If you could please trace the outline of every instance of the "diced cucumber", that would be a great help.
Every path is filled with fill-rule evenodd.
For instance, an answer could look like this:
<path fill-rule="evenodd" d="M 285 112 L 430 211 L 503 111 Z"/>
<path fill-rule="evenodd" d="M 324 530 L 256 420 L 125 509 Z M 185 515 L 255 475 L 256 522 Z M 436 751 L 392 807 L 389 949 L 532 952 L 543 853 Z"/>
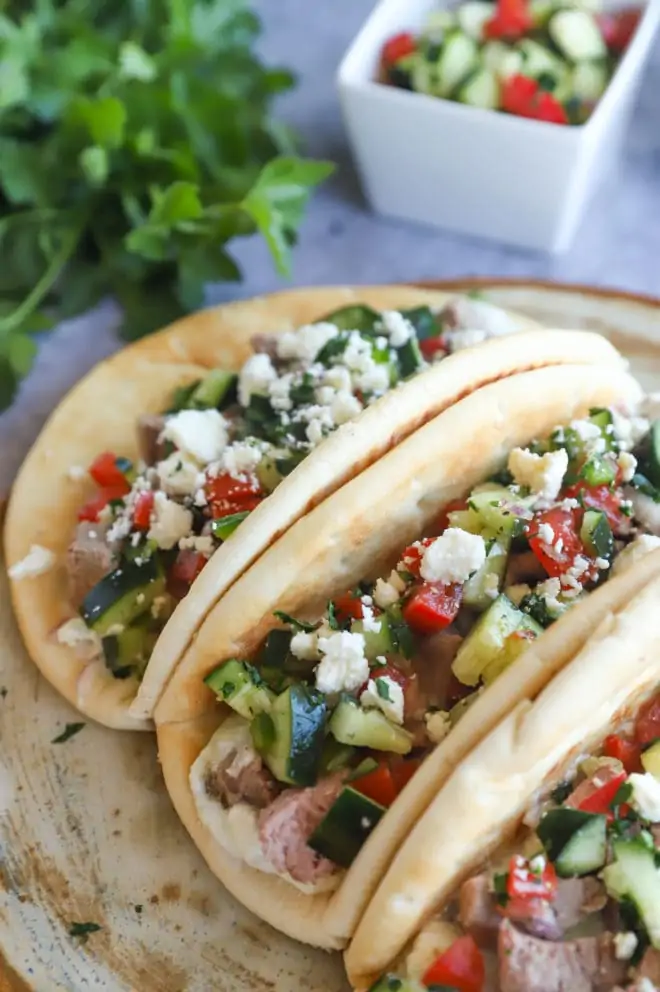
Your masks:
<path fill-rule="evenodd" d="M 442 331 L 441 323 L 437 316 L 429 306 L 421 306 L 401 311 L 402 315 L 412 324 L 418 341 L 425 340 L 429 338 L 438 336 Z"/>
<path fill-rule="evenodd" d="M 349 768 L 354 762 L 358 753 L 357 749 L 348 745 L 340 744 L 330 734 L 325 741 L 322 752 L 320 766 L 321 774 L 329 774 Z"/>
<path fill-rule="evenodd" d="M 467 80 L 456 92 L 456 97 L 459 102 L 475 107 L 492 110 L 499 108 L 500 88 L 497 76 L 490 70 L 483 69 L 478 71 Z"/>
<path fill-rule="evenodd" d="M 610 458 L 606 458 L 596 453 L 590 457 L 583 467 L 580 475 L 589 486 L 594 486 L 609 485 L 615 481 L 617 473 L 617 467 L 615 462 Z"/>
<path fill-rule="evenodd" d="M 618 452 L 618 445 L 614 428 L 614 423 L 611 410 L 607 408 L 591 408 L 589 415 L 589 420 L 599 428 L 607 451 Z"/>
<path fill-rule="evenodd" d="M 572 62 L 576 62 L 606 58 L 608 53 L 602 33 L 594 17 L 588 11 L 573 9 L 563 9 L 554 14 L 549 21 L 548 29 L 551 39 L 564 56 Z"/>
<path fill-rule="evenodd" d="M 448 515 L 448 522 L 450 526 L 461 529 L 474 534 L 481 534 L 484 528 L 484 522 L 480 515 L 474 509 L 469 509 L 451 511 Z"/>
<path fill-rule="evenodd" d="M 255 473 L 263 490 L 270 493 L 276 489 L 283 477 L 278 470 L 275 459 L 267 455 L 262 458 L 255 469 Z"/>
<path fill-rule="evenodd" d="M 645 438 L 643 463 L 644 473 L 652 484 L 656 487 L 660 487 L 660 420 L 656 420 L 652 424 L 646 439 Z"/>
<path fill-rule="evenodd" d="M 479 611 L 484 611 L 490 606 L 500 593 L 507 566 L 511 538 L 503 535 L 492 542 L 484 564 L 465 584 L 463 588 L 463 604 Z"/>
<path fill-rule="evenodd" d="M 573 95 L 584 102 L 594 103 L 600 99 L 608 85 L 608 72 L 606 62 L 580 62 L 574 69 L 571 75 L 571 84 Z"/>
<path fill-rule="evenodd" d="M 324 696 L 300 682 L 291 686 L 277 697 L 271 707 L 270 714 L 274 727 L 274 742 L 262 757 L 277 780 L 302 787 L 315 784 L 325 739 L 327 709 Z"/>
<path fill-rule="evenodd" d="M 356 703 L 345 699 L 338 704 L 329 722 L 329 730 L 340 743 L 400 754 L 407 754 L 412 748 L 412 736 L 402 728 L 390 722 L 378 709 L 363 709 Z"/>
<path fill-rule="evenodd" d="M 274 629 L 269 632 L 260 653 L 259 664 L 267 668 L 283 668 L 290 652 L 290 646 L 293 635 L 290 630 Z"/>
<path fill-rule="evenodd" d="M 655 851 L 649 848 L 641 838 L 633 839 L 615 839 L 612 843 L 612 849 L 615 861 L 603 870 L 602 877 L 608 892 L 615 900 L 629 899 L 634 905 L 639 915 L 653 947 L 660 950 L 660 870 L 655 863 Z"/>
<path fill-rule="evenodd" d="M 158 635 L 150 618 L 146 620 L 139 620 L 127 626 L 119 633 L 103 637 L 101 643 L 106 666 L 115 678 L 122 679 L 134 674 L 141 678 L 145 670 Z"/>
<path fill-rule="evenodd" d="M 272 718 L 269 713 L 264 711 L 257 714 L 252 720 L 250 724 L 250 733 L 255 750 L 261 754 L 265 753 L 273 746 L 275 738 L 275 727 Z"/>
<path fill-rule="evenodd" d="M 394 649 L 389 617 L 385 612 L 374 619 L 373 623 L 380 623 L 379 630 L 365 630 L 363 620 L 356 620 L 351 625 L 351 632 L 363 634 L 365 643 L 365 655 L 369 661 L 374 661 L 379 656 L 391 654 Z"/>
<path fill-rule="evenodd" d="M 319 323 L 333 323 L 340 331 L 357 331 L 369 334 L 375 333 L 377 325 L 380 321 L 380 314 L 370 306 L 356 304 L 344 307 L 336 310 L 319 319 Z"/>
<path fill-rule="evenodd" d="M 561 807 L 549 811 L 542 817 L 537 829 L 537 833 L 550 859 L 554 864 L 559 877 L 578 877 L 599 871 L 607 861 L 607 819 L 604 815 L 591 813 L 567 807 Z"/>
<path fill-rule="evenodd" d="M 103 637 L 115 626 L 125 628 L 138 617 L 149 611 L 155 599 L 165 594 L 165 577 L 159 556 L 155 555 L 141 560 L 139 565 L 136 561 L 125 561 L 116 569 L 101 579 L 86 596 L 80 608 L 80 614 L 85 623 Z"/>
<path fill-rule="evenodd" d="M 655 778 L 660 779 L 660 741 L 656 741 L 641 754 L 641 762 L 646 772 L 654 776 Z"/>
<path fill-rule="evenodd" d="M 479 67 L 479 55 L 477 43 L 461 32 L 455 32 L 448 37 L 444 45 L 437 69 L 439 96 L 449 96 L 462 80 L 466 78 L 468 74 Z"/>
<path fill-rule="evenodd" d="M 552 0 L 531 0 L 529 8 L 535 27 L 540 28 L 546 27 L 550 17 L 558 10 L 558 5 Z"/>
<path fill-rule="evenodd" d="M 258 714 L 270 712 L 275 696 L 267 687 L 257 681 L 256 672 L 238 659 L 231 659 L 216 668 L 204 679 L 205 684 L 214 691 L 219 698 L 246 719 L 250 720 Z"/>
<path fill-rule="evenodd" d="M 495 73 L 500 80 L 516 74 L 521 71 L 523 60 L 522 54 L 514 48 L 499 41 L 489 41 L 483 47 L 481 51 L 482 62 L 485 69 Z"/>
<path fill-rule="evenodd" d="M 386 974 L 377 980 L 370 988 L 367 992 L 425 992 L 426 988 L 416 981 L 408 978 L 401 978 L 392 974 Z M 443 988 L 443 986 L 433 986 L 440 992 Z M 451 986 L 445 986 L 448 992 L 451 992 Z"/>
<path fill-rule="evenodd" d="M 531 506 L 535 497 L 525 497 L 515 496 L 507 487 L 491 485 L 471 491 L 468 500 L 469 507 L 477 513 L 483 522 L 483 526 L 498 535 L 517 536 L 522 527 L 526 517 L 531 518 Z"/>
<path fill-rule="evenodd" d="M 342 791 L 335 802 L 308 841 L 309 846 L 325 857 L 344 868 L 350 867 L 367 838 L 385 813 L 387 809 L 361 793 L 355 788 L 347 786 Z"/>
<path fill-rule="evenodd" d="M 606 515 L 603 511 L 588 509 L 585 511 L 580 533 L 581 540 L 589 556 L 593 558 L 599 557 L 611 561 L 614 553 L 614 537 Z"/>
<path fill-rule="evenodd" d="M 503 593 L 492 604 L 476 623 L 460 647 L 452 665 L 452 670 L 461 683 L 473 686 L 479 683 L 487 669 L 497 664 L 498 656 L 504 652 L 507 658 L 512 648 L 506 643 L 509 636 L 519 629 L 528 629 L 532 619 L 515 607 Z"/>
<path fill-rule="evenodd" d="M 565 63 L 547 48 L 533 39 L 525 38 L 518 43 L 517 48 L 523 56 L 523 63 L 522 70 L 524 74 L 536 78 L 545 74 L 557 80 L 565 73 Z"/>
<path fill-rule="evenodd" d="M 251 511 L 242 511 L 211 521 L 211 531 L 214 537 L 221 541 L 226 541 L 249 515 Z"/>
<path fill-rule="evenodd" d="M 385 611 L 388 621 L 389 635 L 391 640 L 392 650 L 408 658 L 412 657 L 414 651 L 415 645 L 414 637 L 410 628 L 403 618 L 400 604 L 394 604 Z"/>
<path fill-rule="evenodd" d="M 457 20 L 455 11 L 445 8 L 440 8 L 430 12 L 427 18 L 425 33 L 433 37 L 442 38 L 445 33 L 454 30 L 457 26 Z"/>
<path fill-rule="evenodd" d="M 399 365 L 401 378 L 406 378 L 420 370 L 425 364 L 417 339 L 412 336 L 406 343 L 397 349 L 397 358 Z"/>
<path fill-rule="evenodd" d="M 412 87 L 415 92 L 430 95 L 435 95 L 437 91 L 437 65 L 431 63 L 425 59 L 418 56 L 411 68 L 411 75 Z"/>
<path fill-rule="evenodd" d="M 478 41 L 483 40 L 483 32 L 484 26 L 493 16 L 493 4 L 484 0 L 467 0 L 456 7 L 456 14 L 459 26 L 466 35 Z"/>
<path fill-rule="evenodd" d="M 200 409 L 219 408 L 227 405 L 235 398 L 238 380 L 237 374 L 220 369 L 212 369 L 196 387 L 189 398 L 188 406 Z"/>
<path fill-rule="evenodd" d="M 509 635 L 506 639 L 502 649 L 483 670 L 482 677 L 484 684 L 488 685 L 494 681 L 521 655 L 528 649 L 531 642 L 545 629 L 540 625 L 530 615 L 524 615 L 525 619 L 521 623 L 520 627 Z"/>

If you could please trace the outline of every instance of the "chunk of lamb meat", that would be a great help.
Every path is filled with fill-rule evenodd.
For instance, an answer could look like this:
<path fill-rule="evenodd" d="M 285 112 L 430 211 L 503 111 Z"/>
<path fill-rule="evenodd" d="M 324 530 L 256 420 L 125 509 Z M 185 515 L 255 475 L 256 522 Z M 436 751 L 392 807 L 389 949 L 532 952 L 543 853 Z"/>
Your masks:
<path fill-rule="evenodd" d="M 264 809 L 278 796 L 279 786 L 269 771 L 264 767 L 261 757 L 247 747 L 237 747 L 234 751 L 230 752 L 219 765 L 209 770 L 205 779 L 205 786 L 208 794 L 219 801 L 225 808 L 233 806 L 241 801 L 245 801 L 255 808 Z"/>
<path fill-rule="evenodd" d="M 660 952 L 652 947 L 648 947 L 635 973 L 636 981 L 643 978 L 653 983 L 656 987 L 660 987 Z"/>
<path fill-rule="evenodd" d="M 98 582 L 114 568 L 115 560 L 113 552 L 105 541 L 106 527 L 99 523 L 84 521 L 78 524 L 75 536 L 67 551 L 67 569 L 70 598 L 75 607 L 79 607 L 85 597 Z"/>
<path fill-rule="evenodd" d="M 498 911 L 494 894 L 490 888 L 490 878 L 488 874 L 484 873 L 467 880 L 461 887 L 459 897 L 458 917 L 461 924 L 473 937 L 479 946 L 492 948 L 496 947 L 499 928 L 502 921 L 502 916 Z"/>
<path fill-rule="evenodd" d="M 164 444 L 159 439 L 165 425 L 165 419 L 162 415 L 152 414 L 143 414 L 137 420 L 137 437 L 140 456 L 147 465 L 151 466 L 162 460 L 165 455 Z"/>
<path fill-rule="evenodd" d="M 335 775 L 322 780 L 313 787 L 301 789 L 287 789 L 269 806 L 261 812 L 259 820 L 259 832 L 264 855 L 279 872 L 286 872 L 295 880 L 304 884 L 310 884 L 333 873 L 336 869 L 335 864 L 317 853 L 307 843 L 310 837 L 332 806 L 342 789 L 342 775 Z"/>
<path fill-rule="evenodd" d="M 414 667 L 417 675 L 421 702 L 424 712 L 430 708 L 446 709 L 448 693 L 452 675 L 451 665 L 463 641 L 463 637 L 456 632 L 444 630 L 422 640 L 415 656 Z"/>
<path fill-rule="evenodd" d="M 565 932 L 583 920 L 585 916 L 601 911 L 607 905 L 607 895 L 603 884 L 595 878 L 586 877 L 580 878 L 558 879 L 557 892 L 552 904 L 561 930 Z"/>
<path fill-rule="evenodd" d="M 250 339 L 250 343 L 255 353 L 260 353 L 267 354 L 274 363 L 277 360 L 278 356 L 277 346 L 278 342 L 276 336 L 268 334 L 256 334 Z"/>
<path fill-rule="evenodd" d="M 529 935 L 517 928 L 510 921 L 505 921 L 500 928 L 498 951 L 500 992 L 611 992 L 612 987 L 624 982 L 628 963 L 616 960 L 612 935 L 608 933 L 566 942 L 545 941 Z"/>
<path fill-rule="evenodd" d="M 528 584 L 533 585 L 540 581 L 547 579 L 547 574 L 535 554 L 531 551 L 523 551 L 510 555 L 505 578 L 505 587 L 522 584 Z"/>

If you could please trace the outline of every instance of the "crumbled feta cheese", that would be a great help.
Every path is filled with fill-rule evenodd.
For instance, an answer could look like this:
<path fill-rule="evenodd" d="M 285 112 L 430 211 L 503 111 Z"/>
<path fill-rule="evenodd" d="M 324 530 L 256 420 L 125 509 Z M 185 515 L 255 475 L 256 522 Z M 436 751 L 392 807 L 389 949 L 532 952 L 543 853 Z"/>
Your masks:
<path fill-rule="evenodd" d="M 658 992 L 658 987 L 648 978 L 643 976 L 636 979 L 634 986 L 630 986 L 630 992 Z"/>
<path fill-rule="evenodd" d="M 637 811 L 641 818 L 651 823 L 660 823 L 660 781 L 648 773 L 632 773 L 628 779 L 628 784 L 633 788 L 629 802 L 631 806 Z"/>
<path fill-rule="evenodd" d="M 558 615 L 564 611 L 566 607 L 559 599 L 561 592 L 561 583 L 559 578 L 550 578 L 536 586 L 536 593 L 544 600 L 549 611 L 554 615 Z"/>
<path fill-rule="evenodd" d="M 362 405 L 358 399 L 349 392 L 337 392 L 330 405 L 330 410 L 333 421 L 338 426 L 355 418 L 362 411 Z"/>
<path fill-rule="evenodd" d="M 381 609 L 385 609 L 397 602 L 400 598 L 400 592 L 391 583 L 378 577 L 374 590 L 374 600 Z"/>
<path fill-rule="evenodd" d="M 334 365 L 325 372 L 324 381 L 335 390 L 340 393 L 351 392 L 352 385 L 350 371 L 342 365 Z"/>
<path fill-rule="evenodd" d="M 132 528 L 132 513 L 128 504 L 125 504 L 108 530 L 106 534 L 106 542 L 110 545 L 118 544 L 128 536 Z"/>
<path fill-rule="evenodd" d="M 554 531 L 551 525 L 546 522 L 542 522 L 538 527 L 538 535 L 542 542 L 548 545 L 552 545 L 554 541 L 555 535 Z"/>
<path fill-rule="evenodd" d="M 180 538 L 178 546 L 182 550 L 193 550 L 204 555 L 212 555 L 215 549 L 215 545 L 213 539 L 210 535 L 192 535 Z"/>
<path fill-rule="evenodd" d="M 363 604 L 362 619 L 363 631 L 376 633 L 381 631 L 381 619 L 375 616 L 371 607 Z"/>
<path fill-rule="evenodd" d="M 562 510 L 569 510 L 576 509 L 581 505 L 577 499 L 570 497 L 572 498 L 566 498 L 561 501 L 559 505 Z"/>
<path fill-rule="evenodd" d="M 612 410 L 612 420 L 616 439 L 621 450 L 631 450 L 636 444 L 648 431 L 650 427 L 649 420 L 644 417 L 634 416 L 630 417 L 622 414 L 615 410 Z"/>
<path fill-rule="evenodd" d="M 205 491 L 202 487 L 195 493 L 193 502 L 195 506 L 199 507 L 203 507 L 208 505 L 208 499 Z"/>
<path fill-rule="evenodd" d="M 617 576 L 626 572 L 643 558 L 647 555 L 660 548 L 660 537 L 653 535 L 644 534 L 639 536 L 624 548 L 616 558 L 612 567 L 612 575 Z"/>
<path fill-rule="evenodd" d="M 239 373 L 238 390 L 238 398 L 241 405 L 247 407 L 253 394 L 266 395 L 269 391 L 270 385 L 277 377 L 277 373 L 268 354 L 262 353 L 253 354 L 245 363 Z"/>
<path fill-rule="evenodd" d="M 184 537 L 188 536 L 192 528 L 193 520 L 191 511 L 171 500 L 163 492 L 156 492 L 154 496 L 154 506 L 151 518 L 151 525 L 147 536 L 156 542 L 159 547 L 165 550 L 171 549 Z"/>
<path fill-rule="evenodd" d="M 88 476 L 88 472 L 84 467 L 76 465 L 72 465 L 68 470 L 67 474 L 69 478 L 73 481 L 80 481 Z"/>
<path fill-rule="evenodd" d="M 589 560 L 585 557 L 581 555 L 577 555 L 574 560 L 572 565 L 566 572 L 562 574 L 560 580 L 563 587 L 567 587 L 574 590 L 581 590 L 583 584 L 579 581 L 589 570 L 590 564 Z"/>
<path fill-rule="evenodd" d="M 369 680 L 366 689 L 360 694 L 360 704 L 365 708 L 379 708 L 383 714 L 394 723 L 402 724 L 404 716 L 404 696 L 402 688 L 395 680 L 388 676 L 377 677 Z"/>
<path fill-rule="evenodd" d="M 321 692 L 330 693 L 345 691 L 350 692 L 360 687 L 369 678 L 369 665 L 364 653 L 365 642 L 362 634 L 345 631 L 334 631 L 318 638 L 318 647 L 323 657 L 316 670 L 316 685 Z"/>
<path fill-rule="evenodd" d="M 48 571 L 54 566 L 56 559 L 55 554 L 50 550 L 38 544 L 33 544 L 28 553 L 23 559 L 17 562 L 8 569 L 9 577 L 14 580 L 19 580 L 36 577 Z"/>
<path fill-rule="evenodd" d="M 293 636 L 290 643 L 290 650 L 296 658 L 306 661 L 316 661 L 320 658 L 318 643 L 318 636 L 316 632 L 297 631 Z"/>
<path fill-rule="evenodd" d="M 610 563 L 608 559 L 601 557 L 596 557 L 595 562 L 596 567 L 600 570 L 606 570 L 610 568 Z"/>
<path fill-rule="evenodd" d="M 184 458 L 180 452 L 174 452 L 156 465 L 160 485 L 164 492 L 170 495 L 186 496 L 195 493 L 204 481 L 204 474 L 199 472 L 199 467 L 196 463 Z"/>
<path fill-rule="evenodd" d="M 630 930 L 625 932 L 619 932 L 615 934 L 613 941 L 616 959 L 622 961 L 628 961 L 633 955 L 638 945 L 638 939 L 635 933 Z"/>
<path fill-rule="evenodd" d="M 237 479 L 253 474 L 264 455 L 264 447 L 245 441 L 235 441 L 224 450 L 221 460 L 222 469 Z"/>
<path fill-rule="evenodd" d="M 277 343 L 277 353 L 279 358 L 300 361 L 307 364 L 313 362 L 318 354 L 328 341 L 337 336 L 338 330 L 336 326 L 327 322 L 321 322 L 315 324 L 303 326 L 293 331 L 286 332 L 279 337 Z"/>
<path fill-rule="evenodd" d="M 415 333 L 412 324 L 399 311 L 384 311 L 381 315 L 381 320 L 383 329 L 389 337 L 389 342 L 393 347 L 398 348 L 404 345 Z"/>
<path fill-rule="evenodd" d="M 564 449 L 548 452 L 541 456 L 526 449 L 514 448 L 509 456 L 508 463 L 509 470 L 518 484 L 529 487 L 531 491 L 546 499 L 551 500 L 556 498 L 561 488 L 562 482 L 568 466 L 568 455 Z"/>
<path fill-rule="evenodd" d="M 570 423 L 570 428 L 573 429 L 580 439 L 585 442 L 593 441 L 602 437 L 600 427 L 590 420 L 583 419 L 581 420 L 575 420 Z"/>
<path fill-rule="evenodd" d="M 174 442 L 177 449 L 185 453 L 201 464 L 205 465 L 217 460 L 228 443 L 227 423 L 225 419 L 216 409 L 206 410 L 183 410 L 167 419 L 161 438 Z"/>
<path fill-rule="evenodd" d="M 473 329 L 459 329 L 452 331 L 446 331 L 443 336 L 448 345 L 450 352 L 454 352 L 479 345 L 485 341 L 488 335 L 485 330 Z"/>
<path fill-rule="evenodd" d="M 426 732 L 431 741 L 437 744 L 441 742 L 448 734 L 451 729 L 451 721 L 448 712 L 440 710 L 433 712 L 427 712 L 424 718 L 426 726 Z"/>
<path fill-rule="evenodd" d="M 637 465 L 637 459 L 630 452 L 622 451 L 619 455 L 617 461 L 619 467 L 621 471 L 621 478 L 623 482 L 629 482 L 633 477 L 635 473 Z"/>
<path fill-rule="evenodd" d="M 268 388 L 270 403 L 274 410 L 283 411 L 291 410 L 293 406 L 293 402 L 290 396 L 290 391 L 293 384 L 294 377 L 292 373 L 287 373 L 277 378 L 273 379 L 269 384 Z"/>
<path fill-rule="evenodd" d="M 466 581 L 471 575 L 482 567 L 486 559 L 486 547 L 482 537 L 457 528 L 451 527 L 424 549 L 420 565 L 420 575 L 428 581 L 449 583 Z"/>
<path fill-rule="evenodd" d="M 63 623 L 57 630 L 57 638 L 58 642 L 69 647 L 76 648 L 82 646 L 95 649 L 100 649 L 101 645 L 99 635 L 87 626 L 82 619 L 78 617 L 74 617 Z"/>
<path fill-rule="evenodd" d="M 389 363 L 378 363 L 373 360 L 373 343 L 356 332 L 351 332 L 348 343 L 340 358 L 342 362 L 352 373 L 352 379 L 354 387 L 366 393 L 383 393 L 389 388 L 390 372 Z"/>

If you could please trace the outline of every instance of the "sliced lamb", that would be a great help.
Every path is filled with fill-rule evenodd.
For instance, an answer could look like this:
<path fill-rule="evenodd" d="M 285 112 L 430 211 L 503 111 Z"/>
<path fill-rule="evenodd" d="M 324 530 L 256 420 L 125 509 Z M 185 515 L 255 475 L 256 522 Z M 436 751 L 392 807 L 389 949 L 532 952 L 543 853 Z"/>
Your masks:
<path fill-rule="evenodd" d="M 445 630 L 423 640 L 415 657 L 414 665 L 418 680 L 420 693 L 424 698 L 424 710 L 440 708 L 445 709 L 447 705 L 448 690 L 451 680 L 451 665 L 463 641 L 459 633 Z"/>
<path fill-rule="evenodd" d="M 644 978 L 650 981 L 656 986 L 660 986 L 660 951 L 650 946 L 645 952 L 636 973 L 636 979 Z"/>
<path fill-rule="evenodd" d="M 235 805 L 242 800 L 256 808 L 262 809 L 268 806 L 278 795 L 279 789 L 277 782 L 263 764 L 261 757 L 248 747 L 237 746 L 219 765 L 209 770 L 205 780 L 205 786 L 208 794 L 219 801 L 226 808 Z"/>
<path fill-rule="evenodd" d="M 561 931 L 565 932 L 579 923 L 585 916 L 602 910 L 607 902 L 607 895 L 604 886 L 596 878 L 581 878 L 559 879 L 557 892 L 553 901 L 553 905 Z"/>
<path fill-rule="evenodd" d="M 548 941 L 559 941 L 564 933 L 558 921 L 553 902 L 538 898 L 513 899 L 501 910 L 503 915 L 527 934 Z"/>
<path fill-rule="evenodd" d="M 544 941 L 524 933 L 506 920 L 501 926 L 498 945 L 500 992 L 611 992 L 613 987 L 625 981 L 627 963 L 616 960 L 612 935 L 608 933 L 567 942 Z"/>
<path fill-rule="evenodd" d="M 254 334 L 250 340 L 251 347 L 255 353 L 262 353 L 266 354 L 274 361 L 278 359 L 277 342 L 277 336 L 266 334 Z"/>
<path fill-rule="evenodd" d="M 510 555 L 505 578 L 505 587 L 523 584 L 533 585 L 547 578 L 546 573 L 535 554 L 531 551 L 523 551 Z"/>
<path fill-rule="evenodd" d="M 89 592 L 114 566 L 114 554 L 105 541 L 106 528 L 103 524 L 84 521 L 78 524 L 75 536 L 67 551 L 67 567 L 70 597 L 74 606 L 78 607 Z"/>
<path fill-rule="evenodd" d="M 293 879 L 304 884 L 312 883 L 336 871 L 334 863 L 315 852 L 307 843 L 309 838 L 331 807 L 342 789 L 342 775 L 334 775 L 321 781 L 315 786 L 303 789 L 287 789 L 269 806 L 260 813 L 259 832 L 264 855 L 279 872 L 288 872 Z"/>
<path fill-rule="evenodd" d="M 138 447 L 142 460 L 149 466 L 154 465 L 165 457 L 164 444 L 158 440 L 165 426 L 165 419 L 162 415 L 152 414 L 143 414 L 137 420 L 137 431 Z"/>
<path fill-rule="evenodd" d="M 498 911 L 495 897 L 490 888 L 490 878 L 488 874 L 483 873 L 468 880 L 462 885 L 459 896 L 458 918 L 463 928 L 472 935 L 479 946 L 492 948 L 496 946 L 498 933 L 502 918 Z"/>

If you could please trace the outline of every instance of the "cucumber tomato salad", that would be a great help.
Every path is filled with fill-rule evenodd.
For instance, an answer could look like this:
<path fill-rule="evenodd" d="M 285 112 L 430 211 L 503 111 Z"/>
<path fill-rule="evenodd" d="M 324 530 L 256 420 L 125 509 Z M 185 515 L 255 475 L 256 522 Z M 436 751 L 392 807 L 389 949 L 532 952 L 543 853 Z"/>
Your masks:
<path fill-rule="evenodd" d="M 141 416 L 136 426 L 141 457 L 137 465 L 115 452 L 101 452 L 88 469 L 73 466 L 68 470 L 73 479 L 91 477 L 99 488 L 95 496 L 79 509 L 77 530 L 67 555 L 71 599 L 81 615 L 59 627 L 58 641 L 73 647 L 83 644 L 102 650 L 108 670 L 118 679 L 142 676 L 160 629 L 215 550 L 277 485 L 336 427 L 358 416 L 367 405 L 429 363 L 490 336 L 516 330 L 505 312 L 482 301 L 458 297 L 436 312 L 425 306 L 403 312 L 377 312 L 364 305 L 347 306 L 317 322 L 277 336 L 260 335 L 253 340 L 254 353 L 237 373 L 215 368 L 205 378 L 178 390 L 165 414 Z"/>
<path fill-rule="evenodd" d="M 653 992 L 660 986 L 660 695 L 656 695 L 643 705 L 634 720 L 606 738 L 599 754 L 583 757 L 566 772 L 566 778 L 526 816 L 526 828 L 489 867 L 465 882 L 443 916 L 427 922 L 397 972 L 377 980 L 369 992 L 420 992 L 427 989 L 454 989 L 466 992 Z"/>
<path fill-rule="evenodd" d="M 446 736 L 475 698 L 546 628 L 602 582 L 660 543 L 652 534 L 654 498 L 643 494 L 647 525 L 636 518 L 633 501 L 641 495 L 632 485 L 653 486 L 637 465 L 656 477 L 660 466 L 660 422 L 624 418 L 612 409 L 594 409 L 588 417 L 557 428 L 549 437 L 512 451 L 502 474 L 473 489 L 467 498 L 448 506 L 429 534 L 405 549 L 391 574 L 362 584 L 329 603 L 324 616 L 312 623 L 278 613 L 282 626 L 271 631 L 255 657 L 228 659 L 206 677 L 206 684 L 236 713 L 223 723 L 191 769 L 191 784 L 201 818 L 233 854 L 304 887 L 337 885 L 340 870 L 349 867 L 367 837 L 432 747 Z"/>
<path fill-rule="evenodd" d="M 455 7 L 432 12 L 425 30 L 417 37 L 407 32 L 390 37 L 382 50 L 382 71 L 385 81 L 394 86 L 479 107 L 558 124 L 584 124 L 607 87 L 622 54 L 637 27 L 641 12 L 638 7 L 627 7 L 617 12 L 600 13 L 585 4 L 555 0 L 468 0 Z"/>

